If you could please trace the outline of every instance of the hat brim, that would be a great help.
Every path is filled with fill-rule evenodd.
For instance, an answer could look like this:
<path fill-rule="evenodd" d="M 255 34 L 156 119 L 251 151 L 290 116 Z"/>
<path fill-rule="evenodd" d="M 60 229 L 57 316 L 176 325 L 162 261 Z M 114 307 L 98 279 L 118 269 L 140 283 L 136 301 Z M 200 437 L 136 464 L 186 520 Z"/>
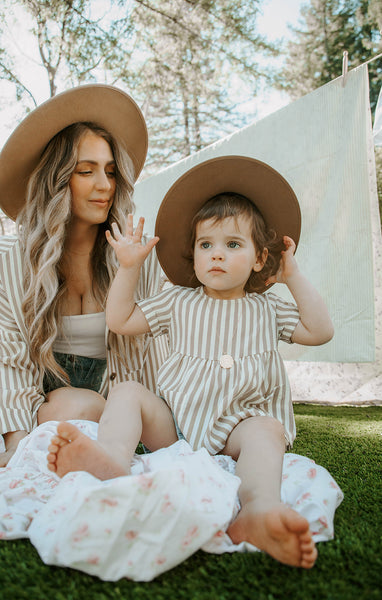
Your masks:
<path fill-rule="evenodd" d="M 163 270 L 172 283 L 188 287 L 195 287 L 200 285 L 194 274 L 193 266 L 189 259 L 191 239 L 191 223 L 194 216 L 207 200 L 219 193 L 234 192 L 245 196 L 254 203 L 263 216 L 268 228 L 273 229 L 280 238 L 285 235 L 289 236 L 298 244 L 301 228 L 301 214 L 297 197 L 289 184 L 278 172 L 268 165 L 253 158 L 242 156 L 222 156 L 200 163 L 181 176 L 172 186 L 166 194 L 159 209 L 156 221 L 155 234 L 161 239 L 156 246 L 157 255 Z"/>
<path fill-rule="evenodd" d="M 147 129 L 143 115 L 135 101 L 125 92 L 113 86 L 96 84 L 90 84 L 77 87 L 59 94 L 40 105 L 24 118 L 8 139 L 0 154 L 0 207 L 11 219 L 15 219 L 25 202 L 25 193 L 28 180 L 32 172 L 37 165 L 42 153 L 50 139 L 64 128 L 76 122 L 93 122 L 107 131 L 124 146 L 133 162 L 136 181 L 143 167 L 147 153 L 148 141 Z"/>

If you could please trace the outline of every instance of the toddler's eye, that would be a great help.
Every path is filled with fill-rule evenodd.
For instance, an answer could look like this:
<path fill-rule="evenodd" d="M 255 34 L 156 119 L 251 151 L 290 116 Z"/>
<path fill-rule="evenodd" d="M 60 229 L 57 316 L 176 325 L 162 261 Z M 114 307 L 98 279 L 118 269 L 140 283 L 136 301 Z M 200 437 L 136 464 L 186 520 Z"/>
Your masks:
<path fill-rule="evenodd" d="M 240 246 L 240 244 L 238 242 L 234 241 L 230 241 L 230 243 L 229 241 L 227 245 L 228 247 L 229 248 L 239 248 Z"/>
<path fill-rule="evenodd" d="M 203 249 L 207 249 L 211 247 L 211 243 L 207 241 L 203 242 L 201 242 L 200 247 Z"/>

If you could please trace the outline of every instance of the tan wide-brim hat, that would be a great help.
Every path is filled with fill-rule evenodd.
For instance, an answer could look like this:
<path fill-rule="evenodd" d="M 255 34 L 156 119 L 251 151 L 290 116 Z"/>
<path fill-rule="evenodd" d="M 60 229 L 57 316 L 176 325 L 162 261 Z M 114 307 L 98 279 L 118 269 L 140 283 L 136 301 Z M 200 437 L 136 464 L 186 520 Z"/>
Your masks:
<path fill-rule="evenodd" d="M 148 140 L 146 124 L 141 110 L 132 98 L 125 92 L 113 86 L 98 84 L 90 84 L 77 87 L 59 94 L 40 105 L 23 119 L 8 139 L 0 153 L 0 207 L 11 219 L 15 219 L 25 202 L 25 195 L 28 179 L 36 166 L 47 144 L 53 136 L 66 127 L 76 122 L 92 122 L 105 129 L 124 146 L 133 162 L 135 170 L 135 181 L 143 168 L 147 152 Z"/>
<path fill-rule="evenodd" d="M 159 209 L 156 221 L 155 234 L 161 239 L 156 246 L 158 258 L 165 273 L 172 283 L 188 287 L 198 287 L 200 283 L 195 276 L 192 263 L 189 259 L 191 239 L 191 223 L 195 214 L 211 197 L 224 192 L 234 192 L 245 196 L 252 201 L 261 213 L 268 227 L 274 230 L 280 239 L 285 235 L 289 236 L 298 244 L 301 228 L 301 214 L 297 197 L 288 182 L 273 168 L 261 161 L 246 156 L 223 156 L 208 160 L 197 165 L 184 174 L 174 183 L 165 196 Z"/>

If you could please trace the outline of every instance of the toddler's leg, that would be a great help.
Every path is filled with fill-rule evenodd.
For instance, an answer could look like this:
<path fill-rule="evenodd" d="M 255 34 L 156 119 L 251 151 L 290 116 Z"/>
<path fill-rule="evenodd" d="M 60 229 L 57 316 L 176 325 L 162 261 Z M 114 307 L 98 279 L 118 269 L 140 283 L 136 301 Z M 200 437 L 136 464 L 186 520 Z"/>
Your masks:
<path fill-rule="evenodd" d="M 94 391 L 86 389 L 67 387 L 62 387 L 50 392 L 47 397 L 47 401 L 42 404 L 38 411 L 38 424 L 53 420 L 59 421 L 79 419 L 99 422 L 101 416 L 105 407 L 105 399 L 98 393 Z"/>
<path fill-rule="evenodd" d="M 224 453 L 232 456 L 237 462 L 236 472 L 242 482 L 238 492 L 242 508 L 234 521 L 227 531 L 234 543 L 247 541 L 269 554 L 281 562 L 289 565 L 310 568 L 314 565 L 317 554 L 307 520 L 282 502 L 280 495 L 283 458 L 285 450 L 284 428 L 277 420 L 270 417 L 251 417 L 239 423 L 228 438 Z"/>
<path fill-rule="evenodd" d="M 129 474 L 131 461 L 140 438 L 152 450 L 167 446 L 178 440 L 171 412 L 165 402 L 136 382 L 125 382 L 112 388 L 99 424 L 97 443 L 80 432 L 73 424 L 65 422 L 58 424 L 57 435 L 52 438 L 47 459 L 49 469 L 62 476 L 71 471 L 86 471 L 101 479 L 107 479 Z"/>

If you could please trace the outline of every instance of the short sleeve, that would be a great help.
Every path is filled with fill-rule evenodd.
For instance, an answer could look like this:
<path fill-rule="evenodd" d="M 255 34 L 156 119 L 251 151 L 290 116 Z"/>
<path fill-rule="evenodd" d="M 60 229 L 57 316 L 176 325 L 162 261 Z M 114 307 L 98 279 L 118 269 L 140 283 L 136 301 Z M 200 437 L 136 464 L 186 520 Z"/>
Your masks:
<path fill-rule="evenodd" d="M 179 293 L 179 286 L 173 286 L 167 289 L 166 289 L 152 297 L 136 302 L 144 314 L 150 327 L 151 332 L 154 337 L 164 334 L 168 334 L 172 316 L 174 303 Z"/>
<path fill-rule="evenodd" d="M 37 425 L 37 412 L 39 407 L 45 399 L 40 388 L 40 374 L 35 364 L 31 361 L 28 344 L 16 321 L 14 311 L 17 307 L 21 309 L 17 287 L 20 283 L 21 270 L 17 247 L 9 242 L 1 241 L 5 250 L 2 254 L 0 266 L 0 407 L 0 433 L 22 430 L 29 432 Z M 5 285 L 5 279 L 10 285 Z"/>
<path fill-rule="evenodd" d="M 141 271 L 137 289 L 137 299 L 139 300 L 153 296 L 162 290 L 164 277 L 155 249 L 153 249 L 144 262 Z M 149 238 L 144 237 L 145 244 Z"/>
<path fill-rule="evenodd" d="M 267 293 L 267 298 L 273 305 L 276 313 L 277 329 L 278 340 L 288 343 L 292 343 L 291 337 L 300 319 L 299 310 L 295 304 L 287 301 L 272 293 Z"/>

